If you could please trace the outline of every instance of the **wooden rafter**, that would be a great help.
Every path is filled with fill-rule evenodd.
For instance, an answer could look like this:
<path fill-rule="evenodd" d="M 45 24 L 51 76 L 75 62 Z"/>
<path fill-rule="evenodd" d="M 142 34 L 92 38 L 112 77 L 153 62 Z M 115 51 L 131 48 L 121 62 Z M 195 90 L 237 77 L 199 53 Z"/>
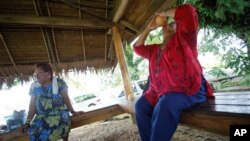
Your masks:
<path fill-rule="evenodd" d="M 103 21 L 91 19 L 85 20 L 81 20 L 74 18 L 65 18 L 67 17 L 62 18 L 56 17 L 51 17 L 39 16 L 41 17 L 36 16 L 32 16 L 10 15 L 0 14 L 0 23 L 7 24 L 20 24 L 34 26 L 56 27 L 73 27 L 77 28 L 84 27 L 99 29 L 110 27 L 112 27 L 114 24 L 111 22 L 107 22 L 107 23 Z"/>
<path fill-rule="evenodd" d="M 83 30 L 81 27 L 81 34 L 82 48 L 84 61 L 86 61 L 86 49 L 84 39 Z M 79 19 L 82 20 L 82 17 L 81 10 L 79 7 Z M 77 1 L 80 3 L 80 0 Z"/>
<path fill-rule="evenodd" d="M 117 23 L 123 15 L 127 6 L 129 2 L 129 0 L 122 0 L 117 11 L 116 12 L 113 19 L 113 22 Z"/>
<path fill-rule="evenodd" d="M 113 43 L 113 38 L 112 36 L 111 41 L 109 48 L 108 58 L 110 58 L 110 65 L 112 62 L 112 58 L 113 60 L 112 56 L 113 58 L 113 49 L 114 41 Z"/>
<path fill-rule="evenodd" d="M 56 59 L 57 61 L 55 62 L 60 63 L 59 55 L 58 54 L 56 41 L 54 32 L 54 28 L 52 26 L 51 31 L 52 29 L 52 34 L 54 46 Z M 51 14 L 49 6 L 48 0 L 46 0 L 46 5 L 48 12 L 49 17 L 51 17 Z"/>
<path fill-rule="evenodd" d="M 16 66 L 16 64 L 11 54 L 11 52 L 10 52 L 8 47 L 2 35 L 2 33 L 0 33 L 0 37 L 6 51 L 12 63 L 13 64 L 16 71 L 17 73 L 18 71 L 18 70 Z"/>
<path fill-rule="evenodd" d="M 107 58 L 107 34 L 108 33 L 104 32 L 105 36 L 104 34 L 105 38 L 105 47 L 104 50 L 105 48 L 104 52 L 104 57 L 106 62 Z M 106 0 L 106 10 L 105 14 L 106 18 L 106 22 L 107 22 L 108 12 L 107 5 L 108 7 L 108 0 Z"/>
<path fill-rule="evenodd" d="M 54 28 L 52 28 L 52 33 L 54 46 L 56 57 L 58 63 L 60 64 L 59 54 L 58 53 L 56 41 L 55 37 Z"/>
<path fill-rule="evenodd" d="M 105 62 L 107 59 L 107 36 L 106 31 L 104 37 L 105 35 L 105 45 L 104 50 L 105 48 L 104 53 Z"/>
<path fill-rule="evenodd" d="M 47 59 L 43 60 L 34 60 L 22 61 L 18 62 L 20 61 L 15 61 L 15 64 L 25 65 L 26 64 L 32 64 L 30 63 L 34 64 L 32 63 L 42 62 L 46 62 L 50 60 L 45 60 Z M 4 64 L 0 63 L 0 65 L 11 65 L 12 64 L 13 66 L 13 63 L 2 63 Z"/>
<path fill-rule="evenodd" d="M 43 39 L 47 54 L 48 55 L 49 63 L 52 64 L 52 63 L 49 50 L 48 46 L 47 42 L 48 43 L 46 38 L 47 32 L 43 27 L 40 28 L 42 35 Z M 38 7 L 39 5 L 37 1 L 35 0 L 33 0 L 33 3 L 35 11 L 37 16 L 40 16 L 42 12 L 40 11 L 41 9 L 42 8 Z M 46 36 L 45 34 L 46 31 Z"/>
<path fill-rule="evenodd" d="M 120 20 L 119 23 L 119 24 L 132 30 L 138 33 L 139 31 L 140 33 L 140 29 L 134 25 L 124 20 Z"/>
<path fill-rule="evenodd" d="M 105 20 L 106 20 L 106 18 L 102 16 L 96 14 L 91 11 L 89 11 L 84 8 L 82 8 L 79 4 L 77 5 L 76 3 L 76 5 L 66 0 L 59 0 L 62 2 L 67 5 L 77 9 L 79 9 L 88 14 L 98 19 Z"/>
<path fill-rule="evenodd" d="M 43 28 L 41 26 L 41 30 L 44 43 L 48 57 L 50 65 L 52 63 L 49 51 L 46 39 L 45 35 L 44 31 L 45 32 Z"/>

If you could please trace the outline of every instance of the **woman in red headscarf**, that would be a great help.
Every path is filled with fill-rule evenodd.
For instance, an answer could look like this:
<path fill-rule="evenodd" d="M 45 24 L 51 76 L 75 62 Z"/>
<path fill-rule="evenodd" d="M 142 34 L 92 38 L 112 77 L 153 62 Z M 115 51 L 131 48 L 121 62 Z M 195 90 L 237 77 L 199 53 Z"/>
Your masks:
<path fill-rule="evenodd" d="M 135 107 L 137 120 L 139 131 L 142 141 L 167 141 L 171 139 L 176 129 L 179 122 L 179 118 L 182 110 L 190 107 L 196 104 L 206 101 L 206 97 L 213 97 L 212 89 L 211 88 L 203 76 L 202 72 L 202 68 L 197 58 L 198 56 L 197 47 L 198 19 L 196 9 L 190 5 L 186 4 L 156 14 L 159 16 L 164 17 L 167 22 L 168 17 L 174 17 L 174 23 L 162 25 L 164 40 L 162 44 L 145 45 L 144 43 L 146 38 L 151 31 L 160 26 L 154 17 L 152 20 L 142 33 L 134 45 L 134 51 L 139 55 L 149 60 L 149 77 L 150 81 L 149 88 L 137 102 Z"/>

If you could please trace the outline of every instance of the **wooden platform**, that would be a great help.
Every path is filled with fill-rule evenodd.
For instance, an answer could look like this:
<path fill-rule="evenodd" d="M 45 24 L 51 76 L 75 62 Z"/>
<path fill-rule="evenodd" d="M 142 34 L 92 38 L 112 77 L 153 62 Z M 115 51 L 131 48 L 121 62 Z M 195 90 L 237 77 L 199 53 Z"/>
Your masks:
<path fill-rule="evenodd" d="M 203 104 L 184 111 L 181 116 L 181 123 L 182 123 L 203 129 L 204 129 L 211 132 L 218 133 L 220 134 L 229 136 L 229 129 L 230 125 L 235 124 L 250 124 L 250 91 L 246 92 L 231 92 L 215 93 L 215 97 L 217 97 L 213 100 L 209 100 L 205 103 Z"/>
<path fill-rule="evenodd" d="M 246 91 L 248 92 L 231 92 L 215 93 L 215 99 L 209 100 L 208 99 L 206 103 L 199 105 L 193 107 L 184 111 L 181 116 L 180 122 L 189 126 L 215 133 L 229 136 L 229 129 L 230 125 L 235 124 L 250 124 L 250 91 Z M 125 101 L 120 101 L 119 105 L 122 107 L 124 111 L 130 113 L 134 113 L 134 104 L 133 102 Z"/>
<path fill-rule="evenodd" d="M 196 106 L 186 110 L 182 113 L 180 122 L 189 126 L 216 133 L 229 136 L 229 126 L 232 124 L 250 124 L 250 91 L 246 92 L 231 92 L 215 93 L 216 98 L 213 100 L 209 100 L 205 103 L 201 105 Z M 135 102 L 125 100 L 121 100 L 118 104 L 113 104 L 102 108 L 87 112 L 80 116 L 76 117 L 72 117 L 72 128 L 76 128 L 87 124 L 109 118 L 118 115 L 125 113 L 134 113 L 134 104 L 138 97 L 135 97 Z M 16 132 L 17 131 L 13 131 L 6 134 L 0 136 L 0 141 L 10 141 L 14 139 L 17 141 L 24 141 L 28 140 L 27 135 L 21 135 Z"/>

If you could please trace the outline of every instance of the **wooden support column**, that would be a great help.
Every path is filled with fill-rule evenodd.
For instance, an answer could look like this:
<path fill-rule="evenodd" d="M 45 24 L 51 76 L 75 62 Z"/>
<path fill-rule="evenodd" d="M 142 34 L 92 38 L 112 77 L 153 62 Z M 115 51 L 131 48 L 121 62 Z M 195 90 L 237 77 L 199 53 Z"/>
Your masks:
<path fill-rule="evenodd" d="M 132 87 L 129 76 L 127 66 L 126 64 L 124 52 L 121 38 L 119 30 L 117 26 L 113 26 L 112 28 L 113 32 L 114 45 L 115 45 L 116 54 L 120 67 L 122 75 L 123 82 L 124 84 L 124 88 L 127 98 L 131 101 L 135 100 L 134 99 L 134 97 Z"/>

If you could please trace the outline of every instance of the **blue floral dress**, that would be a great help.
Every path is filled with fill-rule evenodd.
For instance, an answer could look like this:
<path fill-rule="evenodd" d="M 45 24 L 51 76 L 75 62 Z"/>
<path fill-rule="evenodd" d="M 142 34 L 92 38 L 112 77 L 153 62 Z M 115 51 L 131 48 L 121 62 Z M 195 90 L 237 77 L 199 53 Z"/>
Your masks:
<path fill-rule="evenodd" d="M 67 137 L 70 131 L 71 120 L 69 115 L 69 111 L 64 103 L 63 98 L 61 93 L 63 89 L 67 88 L 67 86 L 65 82 L 61 79 L 57 78 L 58 88 L 58 93 L 53 95 L 52 90 L 52 84 L 51 84 L 46 88 L 43 87 L 38 85 L 39 86 L 32 87 L 30 90 L 30 95 L 35 97 L 36 110 L 36 114 L 28 130 L 30 141 L 55 141 L 59 139 Z"/>

